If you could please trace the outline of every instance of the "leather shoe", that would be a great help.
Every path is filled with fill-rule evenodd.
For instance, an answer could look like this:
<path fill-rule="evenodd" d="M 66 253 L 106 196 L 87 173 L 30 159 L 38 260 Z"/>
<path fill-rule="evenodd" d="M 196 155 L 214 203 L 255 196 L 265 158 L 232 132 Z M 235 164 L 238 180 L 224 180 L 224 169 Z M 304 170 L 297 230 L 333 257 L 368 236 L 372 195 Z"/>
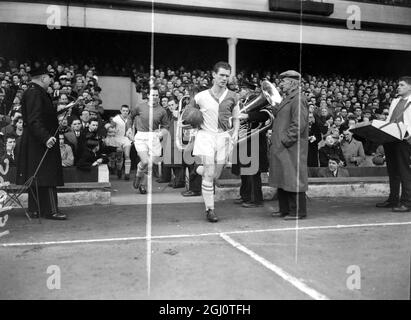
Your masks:
<path fill-rule="evenodd" d="M 214 211 L 214 209 L 208 209 L 206 212 L 206 216 L 208 221 L 211 222 L 217 222 L 218 220 L 218 218 Z"/>
<path fill-rule="evenodd" d="M 288 213 L 284 213 L 280 211 L 275 211 L 271 214 L 273 218 L 274 217 L 284 217 L 288 215 Z"/>
<path fill-rule="evenodd" d="M 130 175 L 129 174 L 125 174 L 124 179 L 125 180 L 127 181 L 130 180 Z"/>
<path fill-rule="evenodd" d="M 241 198 L 234 199 L 234 204 L 242 204 L 246 202 L 245 200 Z"/>
<path fill-rule="evenodd" d="M 244 202 L 243 202 L 241 206 L 247 208 L 252 208 L 263 207 L 263 204 L 261 203 Z"/>
<path fill-rule="evenodd" d="M 68 217 L 64 214 L 60 212 L 59 212 L 46 216 L 46 219 L 57 220 L 66 220 L 67 218 Z"/>
<path fill-rule="evenodd" d="M 140 195 L 141 194 L 146 194 L 147 192 L 147 191 L 144 185 L 140 185 L 139 188 Z"/>
<path fill-rule="evenodd" d="M 376 204 L 376 207 L 381 208 L 392 208 L 396 206 L 395 203 L 391 202 L 387 200 L 386 201 L 379 203 Z"/>
<path fill-rule="evenodd" d="M 39 218 L 39 213 L 37 212 L 28 212 L 28 214 L 31 219 L 35 219 Z"/>
<path fill-rule="evenodd" d="M 141 177 L 134 176 L 136 177 L 134 177 L 133 186 L 136 190 L 137 189 L 139 188 L 141 181 Z"/>
<path fill-rule="evenodd" d="M 301 220 L 306 218 L 306 215 L 300 216 L 292 215 L 288 215 L 284 217 L 284 220 Z"/>
<path fill-rule="evenodd" d="M 183 194 L 181 195 L 185 197 L 196 196 L 201 196 L 201 193 L 199 192 L 194 192 L 190 190 L 186 191 L 185 191 L 180 194 Z"/>
<path fill-rule="evenodd" d="M 182 184 L 178 184 L 171 187 L 174 189 L 181 188 L 183 188 L 185 187 L 185 183 L 180 183 Z"/>
<path fill-rule="evenodd" d="M 392 208 L 392 211 L 395 212 L 410 212 L 411 210 L 411 208 L 408 207 L 402 204 L 400 206 L 396 206 Z"/>

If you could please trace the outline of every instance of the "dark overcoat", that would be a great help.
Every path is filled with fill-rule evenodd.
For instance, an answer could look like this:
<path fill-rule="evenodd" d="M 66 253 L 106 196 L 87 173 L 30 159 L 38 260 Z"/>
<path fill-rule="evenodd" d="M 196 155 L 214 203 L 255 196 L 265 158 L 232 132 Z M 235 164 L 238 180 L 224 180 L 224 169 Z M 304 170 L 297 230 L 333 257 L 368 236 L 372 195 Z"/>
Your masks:
<path fill-rule="evenodd" d="M 308 144 L 308 106 L 305 95 L 299 94 L 298 88 L 289 94 L 278 106 L 273 109 L 275 117 L 272 129 L 270 153 L 270 161 L 269 182 L 270 186 L 278 188 L 291 192 L 304 192 L 308 190 L 308 173 L 307 166 Z"/>
<path fill-rule="evenodd" d="M 35 83 L 30 83 L 29 88 L 24 92 L 21 103 L 22 105 L 22 115 L 24 123 L 24 128 L 21 140 L 18 160 L 17 165 L 17 184 L 22 185 L 34 174 L 39 164 L 41 159 L 47 150 L 46 143 L 54 134 L 58 128 L 57 111 L 53 105 L 51 99 L 45 90 Z M 37 182 L 39 186 L 61 186 L 64 184 L 60 149 L 58 137 L 55 145 L 49 150 L 37 174 Z"/>
<path fill-rule="evenodd" d="M 259 132 L 257 140 L 258 142 L 258 154 L 250 154 L 255 150 L 251 145 L 252 142 L 249 136 L 246 141 L 237 144 L 236 156 L 236 162 L 232 166 L 232 173 L 236 175 L 241 175 L 241 168 L 250 167 L 252 164 L 242 164 L 240 160 L 240 153 L 239 148 L 247 147 L 247 157 L 252 157 L 252 161 L 258 162 L 258 173 L 267 172 L 269 167 L 268 158 L 267 141 L 266 134 L 266 130 Z M 249 125 L 247 130 L 249 133 L 253 129 L 257 127 L 261 122 L 262 126 L 269 119 L 269 115 L 265 112 L 257 111 L 253 111 L 249 113 L 249 117 L 247 121 Z"/>
<path fill-rule="evenodd" d="M 164 166 L 173 167 L 183 167 L 183 151 L 178 149 L 176 144 L 176 140 L 177 118 L 175 118 L 171 112 L 167 108 L 167 116 L 170 124 L 168 130 L 169 134 L 163 138 L 162 144 L 163 146 L 163 158 Z"/>

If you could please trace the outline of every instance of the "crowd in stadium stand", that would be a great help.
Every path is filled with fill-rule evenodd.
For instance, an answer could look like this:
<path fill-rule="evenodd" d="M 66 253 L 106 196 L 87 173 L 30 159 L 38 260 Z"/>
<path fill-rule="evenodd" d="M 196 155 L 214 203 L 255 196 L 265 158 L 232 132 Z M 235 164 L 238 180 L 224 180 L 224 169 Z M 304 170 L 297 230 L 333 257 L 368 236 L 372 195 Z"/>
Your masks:
<path fill-rule="evenodd" d="M 329 159 L 338 160 L 339 166 L 361 166 L 370 165 L 364 160 L 371 155 L 375 165 L 380 165 L 384 163 L 383 149 L 378 145 L 352 135 L 348 128 L 360 122 L 367 122 L 374 119 L 386 120 L 391 101 L 395 96 L 398 83 L 394 79 L 382 78 L 370 78 L 362 79 L 339 75 L 324 76 L 314 75 L 303 75 L 302 88 L 309 102 L 309 146 L 308 167 L 328 166 Z M 132 142 L 133 138 L 130 131 L 122 132 L 123 137 L 113 142 L 119 128 L 113 118 L 104 120 L 103 102 L 100 97 L 101 89 L 98 84 L 97 69 L 92 65 L 80 65 L 55 61 L 45 66 L 54 79 L 47 91 L 58 109 L 74 101 L 78 101 L 68 116 L 60 115 L 61 130 L 59 135 L 63 167 L 74 166 L 85 171 L 102 163 L 108 163 L 112 173 L 117 173 L 121 178 L 121 167 L 124 158 L 125 142 L 119 142 L 124 136 Z M 18 155 L 14 152 L 24 129 L 23 122 L 20 111 L 22 94 L 27 89 L 30 78 L 31 63 L 19 63 L 15 60 L 7 60 L 0 57 L 0 104 L 2 145 L 0 159 L 9 158 L 11 166 Z M 154 83 L 159 89 L 162 107 L 166 108 L 171 120 L 178 101 L 184 96 L 210 87 L 212 80 L 211 71 L 201 70 L 188 70 L 181 67 L 176 69 L 168 68 L 154 70 Z M 229 85 L 230 89 L 237 91 L 242 96 L 251 92 L 257 95 L 260 91 L 260 84 L 263 79 L 267 79 L 278 85 L 278 72 L 255 72 L 248 74 L 240 71 Z M 150 77 L 143 69 L 133 67 L 130 72 L 132 80 L 136 85 L 136 90 L 145 98 Z M 133 107 L 125 106 L 126 114 Z"/>

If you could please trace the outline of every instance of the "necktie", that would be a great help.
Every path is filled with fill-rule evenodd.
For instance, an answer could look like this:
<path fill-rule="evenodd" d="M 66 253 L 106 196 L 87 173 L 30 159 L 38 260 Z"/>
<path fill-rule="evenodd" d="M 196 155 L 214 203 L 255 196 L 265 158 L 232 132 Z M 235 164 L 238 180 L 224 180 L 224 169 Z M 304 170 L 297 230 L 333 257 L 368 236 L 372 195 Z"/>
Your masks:
<path fill-rule="evenodd" d="M 400 99 L 394 109 L 391 115 L 390 122 L 403 122 L 404 120 L 403 114 L 407 99 Z"/>

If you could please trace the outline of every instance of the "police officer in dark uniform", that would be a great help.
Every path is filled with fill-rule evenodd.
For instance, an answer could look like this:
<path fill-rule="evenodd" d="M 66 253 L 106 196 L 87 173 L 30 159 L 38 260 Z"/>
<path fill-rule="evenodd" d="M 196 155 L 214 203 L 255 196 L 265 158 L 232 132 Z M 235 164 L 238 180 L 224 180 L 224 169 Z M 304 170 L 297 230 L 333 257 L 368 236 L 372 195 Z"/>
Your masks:
<path fill-rule="evenodd" d="M 39 67 L 32 70 L 31 74 L 32 80 L 28 89 L 24 92 L 21 103 L 22 105 L 22 113 L 24 124 L 24 131 L 21 139 L 19 155 L 17 166 L 17 184 L 22 185 L 35 174 L 37 169 L 39 169 L 33 182 L 30 187 L 28 203 L 28 208 L 32 217 L 44 216 L 49 219 L 58 220 L 66 220 L 66 215 L 58 211 L 57 191 L 56 187 L 64 184 L 59 142 L 54 135 L 58 128 L 57 111 L 46 91 L 52 80 L 44 67 Z M 39 165 L 44 154 L 46 156 L 39 167 Z M 38 204 L 35 200 L 34 195 L 37 195 Z M 39 189 L 37 194 L 35 181 Z"/>

